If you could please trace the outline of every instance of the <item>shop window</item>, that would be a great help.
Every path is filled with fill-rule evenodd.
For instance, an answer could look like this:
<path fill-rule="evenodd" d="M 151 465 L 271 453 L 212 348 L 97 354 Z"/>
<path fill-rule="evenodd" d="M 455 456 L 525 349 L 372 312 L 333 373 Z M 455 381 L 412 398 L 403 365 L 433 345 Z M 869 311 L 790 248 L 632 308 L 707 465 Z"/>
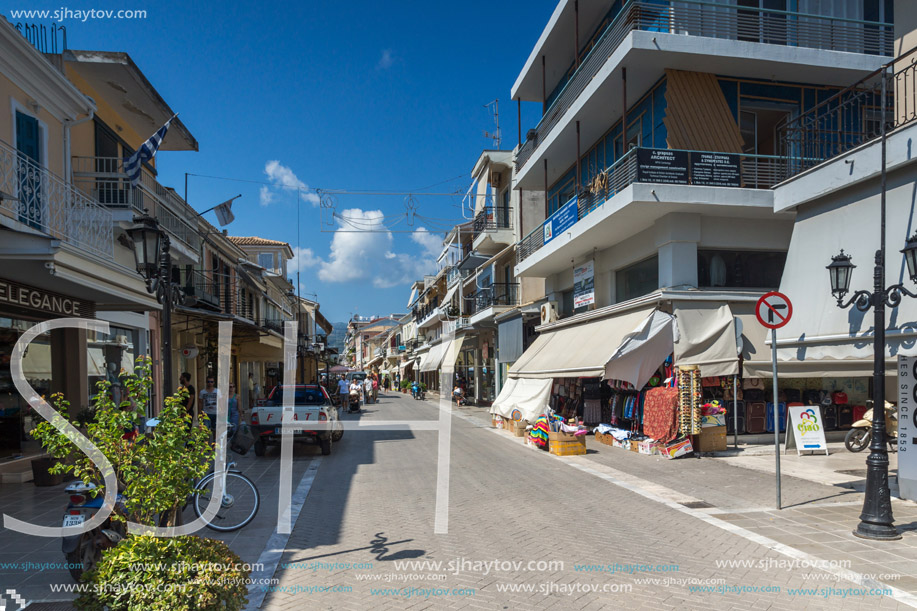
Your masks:
<path fill-rule="evenodd" d="M 616 303 L 639 297 L 659 289 L 658 254 L 650 258 L 617 271 L 615 275 Z"/>
<path fill-rule="evenodd" d="M 13 349 L 20 336 L 37 323 L 32 321 L 0 317 L 0 458 L 30 452 L 29 445 L 36 445 L 29 433 L 42 418 L 33 412 L 14 386 L 11 373 L 10 364 Z M 24 355 L 22 365 L 25 379 L 39 395 L 51 396 L 52 388 L 52 350 L 50 333 L 45 333 L 35 338 Z"/>
<path fill-rule="evenodd" d="M 786 252 L 729 251 L 725 250 L 698 250 L 698 286 L 705 288 L 748 288 L 775 289 L 779 287 L 786 259 Z"/>

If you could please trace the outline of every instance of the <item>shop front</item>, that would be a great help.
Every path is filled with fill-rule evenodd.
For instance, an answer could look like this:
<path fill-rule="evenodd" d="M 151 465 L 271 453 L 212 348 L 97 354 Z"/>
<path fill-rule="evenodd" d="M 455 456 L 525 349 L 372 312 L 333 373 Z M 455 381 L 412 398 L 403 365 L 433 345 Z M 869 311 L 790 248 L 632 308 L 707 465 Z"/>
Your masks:
<path fill-rule="evenodd" d="M 0 278 L 0 458 L 38 453 L 39 447 L 28 434 L 40 417 L 33 413 L 14 385 L 11 372 L 11 360 L 15 344 L 25 332 L 40 322 L 60 318 L 92 319 L 95 315 L 95 303 Z M 23 373 L 27 382 L 40 395 L 45 396 L 62 391 L 71 402 L 74 415 L 89 405 L 89 387 L 93 376 L 100 376 L 105 370 L 104 359 L 93 350 L 87 350 L 87 332 L 79 329 L 60 329 L 42 334 L 33 340 L 23 358 Z"/>
<path fill-rule="evenodd" d="M 628 308 L 616 306 L 539 327 L 540 335 L 507 371 L 509 376 L 491 411 L 518 429 L 517 422 L 549 427 L 540 438 L 533 436 L 534 445 L 548 445 L 549 436 L 564 427 L 594 432 L 601 442 L 641 452 L 676 457 L 692 450 L 725 449 L 725 397 L 731 396 L 741 367 L 736 337 L 735 315 L 730 305 L 698 292 L 663 291 Z M 734 307 L 741 311 L 755 295 L 733 295 Z"/>

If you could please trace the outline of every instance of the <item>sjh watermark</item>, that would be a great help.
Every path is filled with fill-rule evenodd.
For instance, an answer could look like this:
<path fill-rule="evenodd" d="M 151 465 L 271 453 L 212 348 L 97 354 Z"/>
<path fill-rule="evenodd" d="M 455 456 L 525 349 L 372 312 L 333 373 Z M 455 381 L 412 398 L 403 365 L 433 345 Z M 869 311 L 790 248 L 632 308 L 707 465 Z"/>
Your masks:
<path fill-rule="evenodd" d="M 147 10 L 121 9 L 73 9 L 63 6 L 57 9 L 39 10 L 10 10 L 10 19 L 45 20 L 51 20 L 56 22 L 71 21 L 80 21 L 84 23 L 90 20 L 115 19 L 119 20 L 146 19 L 148 15 Z"/>
<path fill-rule="evenodd" d="M 31 408 L 67 438 L 92 461 L 104 479 L 104 499 L 102 507 L 81 525 L 63 527 L 41 526 L 3 514 L 3 528 L 36 536 L 57 538 L 81 535 L 102 526 L 114 510 L 118 485 L 114 468 L 106 456 L 87 438 L 40 396 L 26 380 L 23 369 L 23 358 L 31 342 L 41 335 L 57 329 L 79 329 L 104 334 L 110 334 L 110 325 L 107 321 L 79 318 L 61 318 L 38 323 L 22 334 L 17 341 L 10 358 L 11 377 L 15 387 Z M 448 533 L 448 509 L 451 454 L 451 398 L 444 393 L 439 402 L 439 419 L 432 421 L 300 421 L 295 419 L 294 393 L 284 393 L 280 423 L 281 441 L 278 499 L 277 532 L 284 535 L 292 533 L 293 436 L 295 432 L 305 430 L 384 430 L 405 431 L 433 430 L 438 432 L 437 475 L 434 514 L 434 534 Z M 217 405 L 214 474 L 214 489 L 207 506 L 198 518 L 186 524 L 168 527 L 157 527 L 127 521 L 129 534 L 149 534 L 162 537 L 174 537 L 194 534 L 214 520 L 222 503 L 227 452 L 228 395 L 220 394 Z M 219 322 L 217 349 L 217 388 L 228 388 L 231 357 L 232 322 Z M 284 379 L 295 380 L 298 340 L 298 321 L 286 321 L 284 332 Z M 446 363 L 454 363 L 458 347 L 453 332 L 443 337 L 443 342 L 448 342 Z M 449 387 L 455 365 L 444 365 L 442 371 L 443 387 Z"/>

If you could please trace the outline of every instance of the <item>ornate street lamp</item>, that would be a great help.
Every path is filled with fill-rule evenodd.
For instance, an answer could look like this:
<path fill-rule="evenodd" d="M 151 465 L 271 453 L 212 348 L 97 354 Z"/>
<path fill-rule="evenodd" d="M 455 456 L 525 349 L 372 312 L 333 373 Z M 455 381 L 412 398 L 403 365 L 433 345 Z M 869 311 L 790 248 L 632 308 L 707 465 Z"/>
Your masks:
<path fill-rule="evenodd" d="M 145 280 L 148 292 L 155 295 L 159 303 L 163 305 L 162 326 L 163 396 L 172 391 L 171 309 L 182 302 L 183 294 L 180 287 L 171 281 L 170 241 L 168 235 L 161 229 L 157 220 L 146 214 L 134 219 L 134 225 L 126 231 L 134 243 L 133 249 L 137 270 Z"/>
<path fill-rule="evenodd" d="M 874 339 L 873 406 L 872 437 L 867 464 L 867 479 L 863 509 L 860 516 L 860 522 L 853 534 L 862 538 L 877 540 L 893 540 L 902 538 L 894 525 L 888 478 L 889 462 L 886 441 L 885 402 L 885 307 L 896 308 L 904 296 L 917 297 L 901 284 L 885 287 L 886 215 L 887 172 L 886 167 L 887 148 L 886 143 L 887 135 L 886 108 L 888 104 L 886 75 L 883 69 L 882 79 L 880 229 L 880 245 L 875 254 L 874 281 L 873 291 L 857 290 L 846 303 L 844 298 L 848 292 L 853 268 L 850 256 L 841 251 L 828 266 L 832 293 L 837 300 L 838 307 L 845 309 L 853 305 L 862 313 L 874 309 Z M 917 233 L 907 241 L 903 251 L 911 279 L 917 282 Z"/>

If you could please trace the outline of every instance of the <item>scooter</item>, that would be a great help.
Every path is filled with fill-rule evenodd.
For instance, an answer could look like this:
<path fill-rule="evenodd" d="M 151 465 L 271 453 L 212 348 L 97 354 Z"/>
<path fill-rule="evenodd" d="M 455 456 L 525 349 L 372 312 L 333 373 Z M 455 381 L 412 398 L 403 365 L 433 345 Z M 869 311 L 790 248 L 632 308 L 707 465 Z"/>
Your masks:
<path fill-rule="evenodd" d="M 848 450 L 852 452 L 860 452 L 869 446 L 871 442 L 873 418 L 873 409 L 869 409 L 864 415 L 862 419 L 854 423 L 852 428 L 847 433 L 845 439 L 845 445 Z M 893 448 L 897 447 L 898 424 L 897 411 L 894 406 L 887 404 L 885 410 L 886 432 L 886 440 Z"/>
<path fill-rule="evenodd" d="M 411 387 L 412 397 L 416 400 L 425 400 L 425 392 L 420 385 L 416 382 L 414 382 Z"/>
<path fill-rule="evenodd" d="M 349 394 L 349 398 L 348 413 L 361 412 L 360 405 L 360 398 L 358 393 L 354 392 Z"/>
<path fill-rule="evenodd" d="M 88 532 L 62 538 L 62 548 L 71 576 L 78 582 L 85 571 L 92 569 L 101 559 L 103 550 L 113 547 L 126 536 L 124 524 L 120 522 L 113 522 L 110 516 L 102 525 Z M 93 484 L 76 481 L 66 487 L 65 492 L 69 494 L 69 503 L 63 519 L 63 527 L 81 525 L 99 511 L 104 503 L 104 495 L 91 496 L 90 492 L 97 487 Z M 116 503 L 121 504 L 124 498 L 119 493 Z"/>

